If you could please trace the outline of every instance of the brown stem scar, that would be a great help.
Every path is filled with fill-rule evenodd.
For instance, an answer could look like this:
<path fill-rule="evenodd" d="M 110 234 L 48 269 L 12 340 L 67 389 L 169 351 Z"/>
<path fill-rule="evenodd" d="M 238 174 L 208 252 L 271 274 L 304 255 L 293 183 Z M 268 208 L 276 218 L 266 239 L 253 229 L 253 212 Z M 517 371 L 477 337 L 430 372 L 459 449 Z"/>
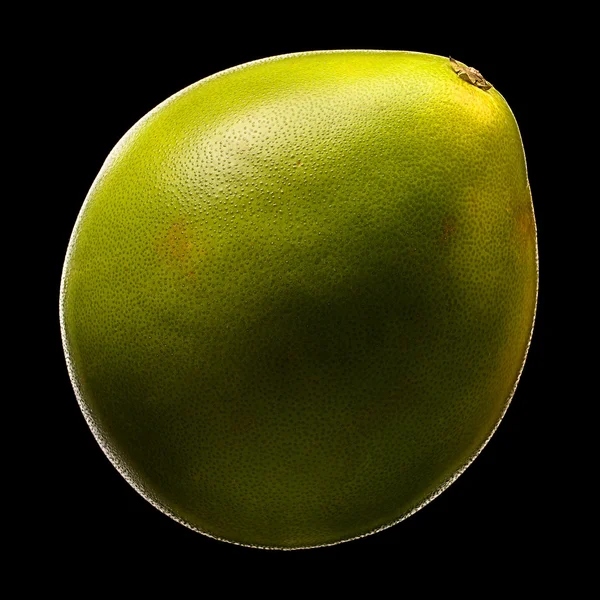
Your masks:
<path fill-rule="evenodd" d="M 486 81 L 479 71 L 462 63 L 457 61 L 451 57 L 449 57 L 450 62 L 453 69 L 460 78 L 477 87 L 485 91 L 491 88 L 493 86 L 487 81 Z"/>

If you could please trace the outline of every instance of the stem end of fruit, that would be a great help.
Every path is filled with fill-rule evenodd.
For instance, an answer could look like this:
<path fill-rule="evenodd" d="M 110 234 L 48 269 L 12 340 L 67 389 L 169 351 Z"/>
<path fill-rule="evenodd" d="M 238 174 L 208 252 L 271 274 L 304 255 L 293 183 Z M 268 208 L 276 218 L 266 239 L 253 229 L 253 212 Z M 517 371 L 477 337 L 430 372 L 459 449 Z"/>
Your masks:
<path fill-rule="evenodd" d="M 483 77 L 479 71 L 475 69 L 457 61 L 451 57 L 449 57 L 450 63 L 453 69 L 458 76 L 458 77 L 479 88 L 485 91 L 490 89 L 493 86 Z"/>

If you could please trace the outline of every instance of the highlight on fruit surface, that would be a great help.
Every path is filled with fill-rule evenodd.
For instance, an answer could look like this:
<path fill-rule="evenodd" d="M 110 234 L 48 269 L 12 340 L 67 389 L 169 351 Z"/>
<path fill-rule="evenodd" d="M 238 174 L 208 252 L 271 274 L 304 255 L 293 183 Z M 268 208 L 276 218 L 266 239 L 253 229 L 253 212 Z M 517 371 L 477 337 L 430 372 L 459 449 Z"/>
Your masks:
<path fill-rule="evenodd" d="M 111 152 L 90 189 L 77 220 L 66 255 L 60 291 L 61 334 L 69 373 L 82 413 L 103 451 L 128 482 L 148 501 L 181 524 L 213 538 L 247 546 L 275 549 L 312 548 L 359 538 L 401 522 L 446 489 L 477 456 L 497 428 L 511 400 L 525 362 L 534 324 L 538 279 L 536 227 L 523 148 L 516 121 L 504 98 L 477 70 L 453 59 L 415 52 L 350 50 L 296 53 L 260 60 L 227 70 L 193 84 L 162 103 L 131 128 Z"/>

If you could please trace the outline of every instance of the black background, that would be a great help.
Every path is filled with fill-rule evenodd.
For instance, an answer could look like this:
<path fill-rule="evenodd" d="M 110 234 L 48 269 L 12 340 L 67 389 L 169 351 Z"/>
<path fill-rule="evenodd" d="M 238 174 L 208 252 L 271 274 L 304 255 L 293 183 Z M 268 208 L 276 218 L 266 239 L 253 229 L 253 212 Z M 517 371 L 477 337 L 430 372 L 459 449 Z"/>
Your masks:
<path fill-rule="evenodd" d="M 561 349 L 554 317 L 562 299 L 557 275 L 559 218 L 554 208 L 559 167 L 548 125 L 562 100 L 555 95 L 550 100 L 543 87 L 554 69 L 549 58 L 556 40 L 553 32 L 513 15 L 495 29 L 472 14 L 467 18 L 446 7 L 435 30 L 409 18 L 362 20 L 359 14 L 351 27 L 333 22 L 320 28 L 316 13 L 307 19 L 298 6 L 298 14 L 258 28 L 241 18 L 234 29 L 208 15 L 171 14 L 169 21 L 142 24 L 134 18 L 122 23 L 119 14 L 98 23 L 95 17 L 80 18 L 75 26 L 67 26 L 56 13 L 29 66 L 33 88 L 44 82 L 43 102 L 33 97 L 34 113 L 44 125 L 37 151 L 43 153 L 49 166 L 44 193 L 39 196 L 47 234 L 43 239 L 44 268 L 37 316 L 43 323 L 37 351 L 44 366 L 43 383 L 33 378 L 29 385 L 42 387 L 34 410 L 39 426 L 36 474 L 24 469 L 35 492 L 29 522 L 35 532 L 30 550 L 34 559 L 71 564 L 97 559 L 129 562 L 219 559 L 269 566 L 283 563 L 347 560 L 393 560 L 404 568 L 451 561 L 468 565 L 484 559 L 493 578 L 503 564 L 528 566 L 531 559 L 552 566 L 570 553 L 562 541 L 569 496 L 562 475 L 566 467 L 555 429 L 562 418 L 557 413 L 561 394 L 552 356 Z M 537 319 L 529 357 L 513 402 L 496 434 L 475 462 L 449 489 L 410 519 L 375 535 L 327 548 L 289 552 L 261 551 L 212 540 L 179 525 L 152 507 L 125 482 L 101 452 L 81 416 L 66 372 L 58 323 L 58 293 L 62 264 L 72 227 L 88 189 L 111 148 L 134 123 L 157 104 L 189 84 L 228 67 L 272 55 L 308 50 L 360 48 L 412 50 L 454 57 L 478 69 L 505 96 L 519 123 L 526 153 L 538 227 L 540 262 L 540 292 Z"/>

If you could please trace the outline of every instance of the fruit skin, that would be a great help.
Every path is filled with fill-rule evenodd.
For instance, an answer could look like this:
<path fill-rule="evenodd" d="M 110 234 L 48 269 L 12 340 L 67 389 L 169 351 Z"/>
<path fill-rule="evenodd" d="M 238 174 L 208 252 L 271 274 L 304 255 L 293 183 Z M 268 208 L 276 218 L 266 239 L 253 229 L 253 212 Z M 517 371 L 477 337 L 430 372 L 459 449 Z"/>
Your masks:
<path fill-rule="evenodd" d="M 383 51 L 330 51 L 280 56 L 243 65 L 198 82 L 165 101 L 134 126 L 115 147 L 94 182 L 75 225 L 65 261 L 60 296 L 61 329 L 69 373 L 84 416 L 105 453 L 126 479 L 152 504 L 188 527 L 224 541 L 267 548 L 306 548 L 353 539 L 399 522 L 440 493 L 471 463 L 497 427 L 511 399 L 525 361 L 534 323 L 538 278 L 535 222 L 520 133 L 508 105 L 495 89 L 483 90 L 458 77 L 447 58 L 418 53 Z"/>

